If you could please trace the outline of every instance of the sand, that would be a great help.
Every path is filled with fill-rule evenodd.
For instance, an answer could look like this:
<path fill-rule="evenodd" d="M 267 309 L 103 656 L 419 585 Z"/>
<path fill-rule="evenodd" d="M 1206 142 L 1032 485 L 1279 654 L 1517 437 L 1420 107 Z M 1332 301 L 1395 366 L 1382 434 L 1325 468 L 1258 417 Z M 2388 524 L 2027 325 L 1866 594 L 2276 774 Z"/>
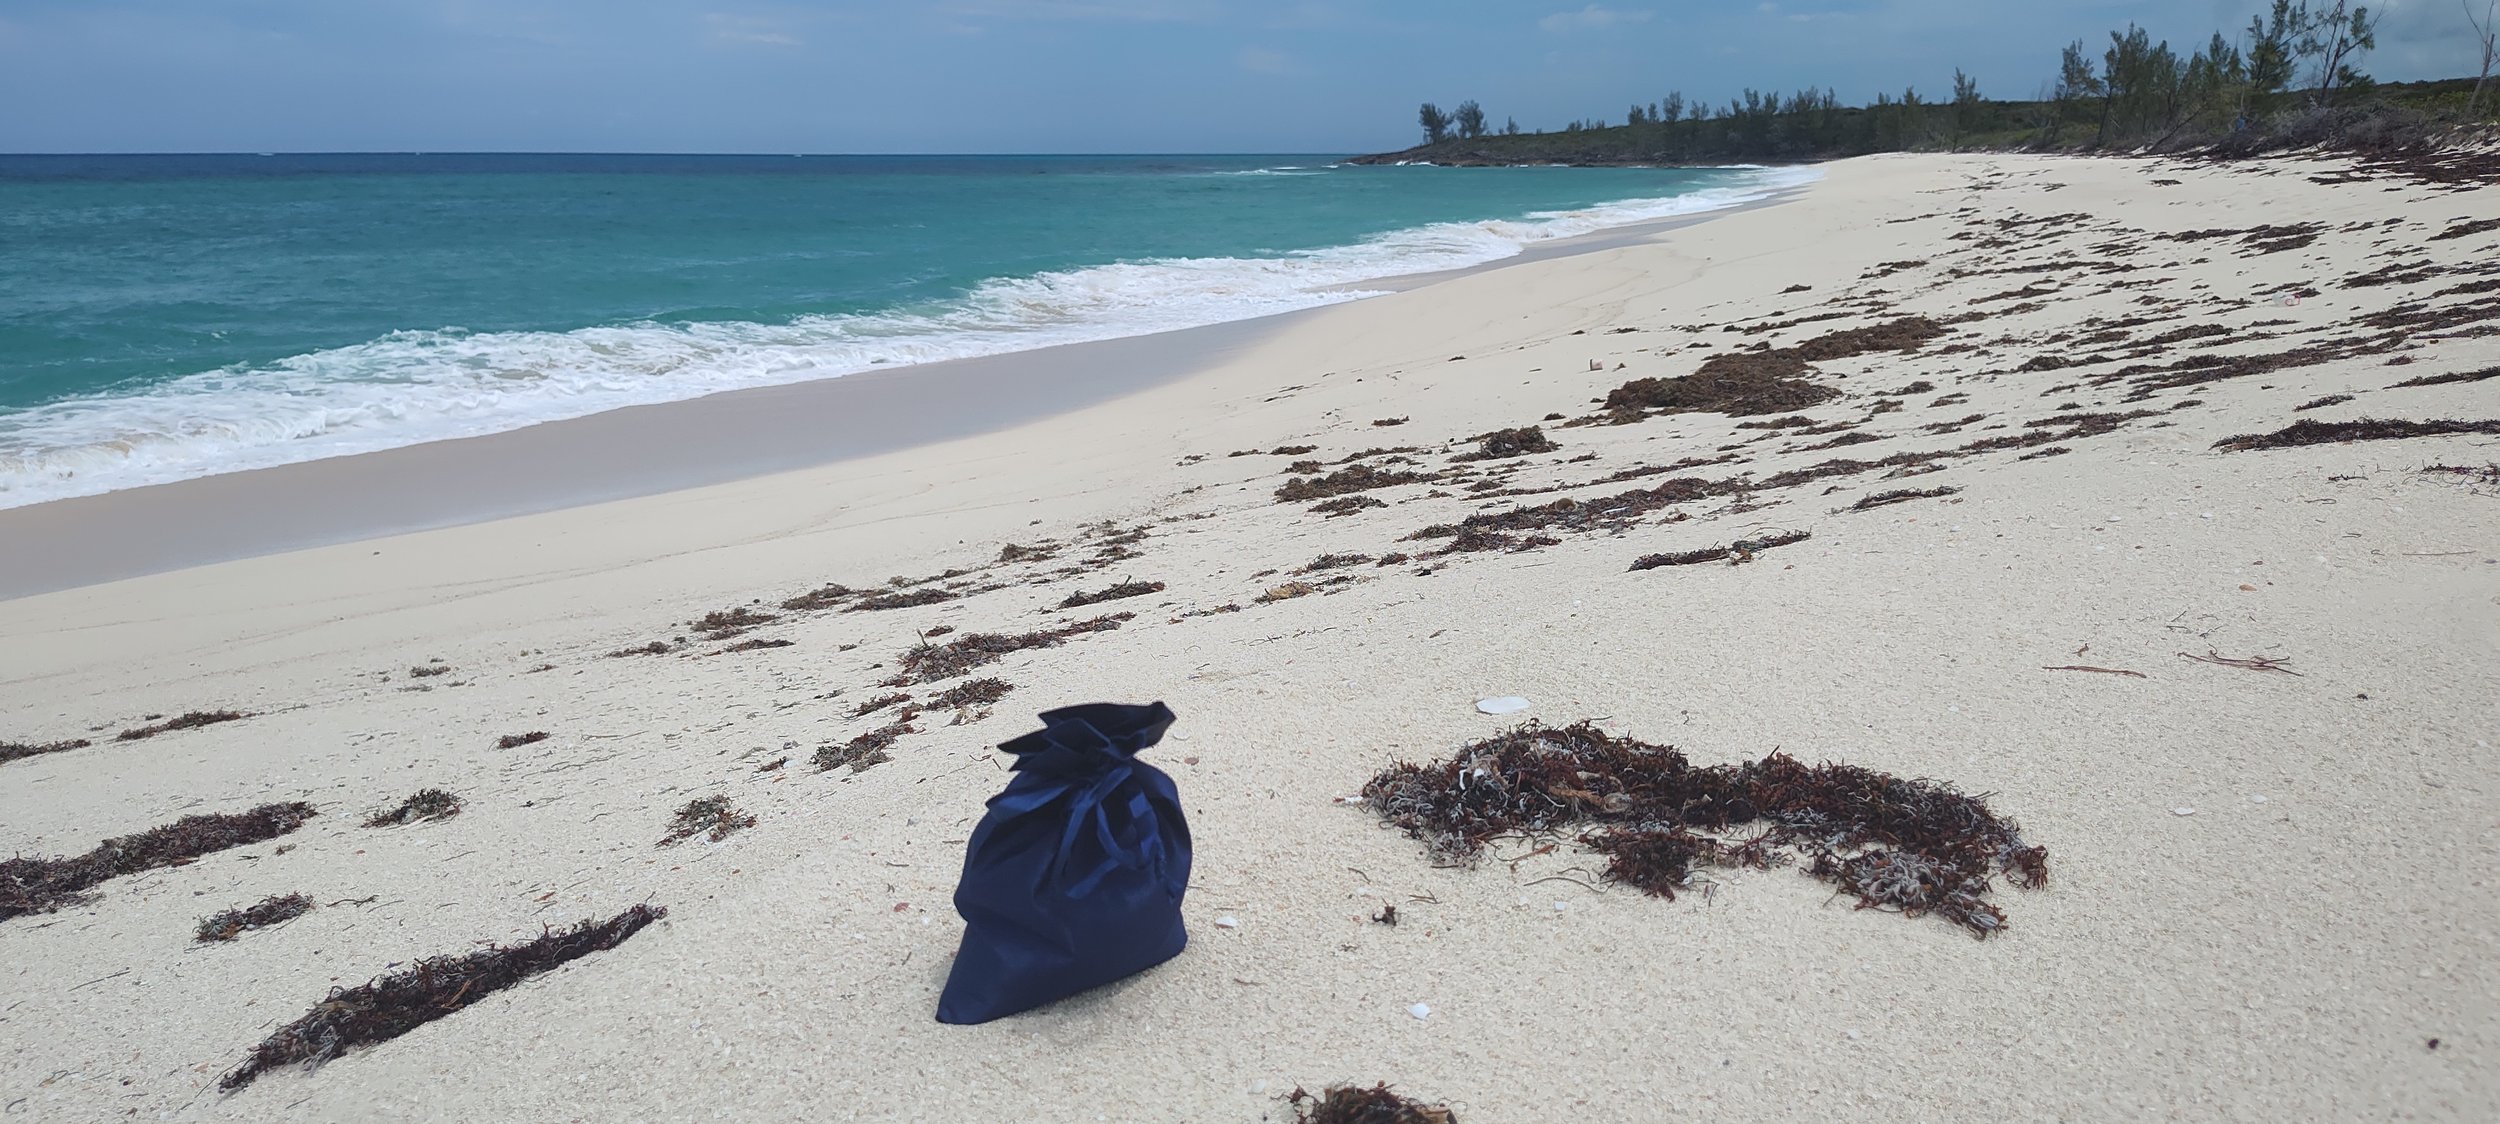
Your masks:
<path fill-rule="evenodd" d="M 99 741 L 0 766 L 0 850 L 61 855 L 189 814 L 308 799 L 322 815 L 286 839 L 104 884 L 93 903 L 0 924 L 0 1110 L 38 1120 L 1286 1119 L 1293 1086 L 1385 1081 L 1471 1120 L 2488 1119 L 2500 1102 L 2500 767 L 2500 488 L 2421 468 L 2500 461 L 2487 435 L 2222 453 L 2214 442 L 2307 419 L 2500 417 L 2500 379 L 2393 388 L 2402 379 L 2493 368 L 2494 233 L 2435 238 L 2462 220 L 2500 219 L 2500 199 L 2304 159 L 2242 164 L 1908 155 L 1843 162 L 1786 204 L 1298 316 L 1171 376 L 1048 419 L 705 487 L 145 576 L 0 602 L 0 742 Z M 1514 693 L 1551 724 L 1586 719 L 1720 762 L 1785 750 L 1983 791 L 2051 854 L 2047 888 L 1997 892 L 2011 924 L 1984 942 L 1939 920 L 1857 910 L 1793 870 L 1733 873 L 1672 903 L 1581 880 L 1601 865 L 1576 848 L 1448 870 L 1341 798 L 1396 759 L 1424 760 L 1508 726 L 1474 701 Z M 991 749 L 1051 705 L 1164 699 L 1182 720 L 1155 758 L 1176 775 L 1198 836 L 1189 951 L 1149 975 L 976 1029 L 930 1018 L 960 926 L 948 903 L 965 835 L 1003 776 Z M 671 913 L 638 936 L 389 1042 L 222 1098 L 216 1077 L 336 985 L 650 901 Z M 1859 427 L 1800 438 L 1712 412 L 1545 428 L 1559 452 L 1453 465 L 1481 432 L 1585 415 L 1627 378 L 1689 374 L 1704 357 L 1912 316 L 1977 315 L 1919 349 L 1820 361 L 1812 378 L 1843 393 L 1803 415 Z M 987 668 L 1016 687 L 988 716 L 929 714 L 872 770 L 814 772 L 809 755 L 882 723 L 851 712 L 927 630 L 1014 631 L 1120 610 L 1134 620 Z M 1448 543 L 1403 536 L 1480 511 L 1926 451 L 2043 431 L 2077 435 L 1716 496 L 1540 546 L 1292 574 L 1325 553 L 1423 555 Z M 700 642 L 685 624 L 709 611 L 950 570 L 993 590 L 918 609 L 790 614 L 742 638 Z M 1292 456 L 1227 454 L 1309 443 L 1319 461 L 1403 446 L 1406 471 L 1479 474 L 1368 492 L 1388 505 L 1330 519 L 1273 498 Z M 195 948 L 200 917 L 292 891 L 320 904 L 287 925 Z M 723 842 L 656 846 L 680 804 L 722 793 L 760 821 Z M 1634 558 L 1810 529 L 1752 564 L 1627 570 Z M 428 785 L 463 796 L 457 819 L 373 830 L 358 821 Z M 122 744 L 111 734 L 156 716 L 223 707 L 256 717 Z M 1168 583 L 1164 593 L 1060 614 L 1060 599 L 1128 579 Z M 2336 342 L 2284 365 L 2124 371 Z M 1958 494 L 1841 512 L 1872 492 L 1941 486 Z M 2315 238 L 2169 236 L 2311 222 Z M 2295 676 L 2180 658 L 2278 656 Z M 1055 559 L 999 564 L 1004 546 L 1048 541 Z M 2103 433 L 2071 418 L 2146 410 Z M 1355 578 L 1266 604 L 1266 589 Z M 1596 485 L 1618 471 L 1731 459 Z M 2389 285 L 2347 279 L 2423 261 Z M 605 657 L 658 639 L 667 655 Z"/>

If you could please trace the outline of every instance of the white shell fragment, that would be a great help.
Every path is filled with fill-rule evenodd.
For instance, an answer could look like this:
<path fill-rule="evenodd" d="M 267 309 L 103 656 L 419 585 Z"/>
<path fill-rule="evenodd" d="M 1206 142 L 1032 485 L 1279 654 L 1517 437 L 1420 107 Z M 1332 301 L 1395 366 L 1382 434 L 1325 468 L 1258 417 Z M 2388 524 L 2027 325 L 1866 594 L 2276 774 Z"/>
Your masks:
<path fill-rule="evenodd" d="M 1237 929 L 1241 923 L 1237 917 L 1227 915 L 1217 918 L 1214 922 L 1215 927 L 1226 929 Z"/>
<path fill-rule="evenodd" d="M 1416 1003 L 1408 1009 L 1409 1014 L 1419 1020 L 1428 1019 L 1432 1013 L 1431 1008 L 1425 1003 Z"/>
<path fill-rule="evenodd" d="M 1476 705 L 1479 712 L 1489 715 L 1508 715 L 1528 709 L 1532 703 L 1526 698 L 1514 696 L 1481 699 Z"/>
<path fill-rule="evenodd" d="M 2192 816 L 2197 813 L 2195 808 L 2186 806 L 2182 806 L 2171 809 L 2174 815 L 2182 817 Z"/>

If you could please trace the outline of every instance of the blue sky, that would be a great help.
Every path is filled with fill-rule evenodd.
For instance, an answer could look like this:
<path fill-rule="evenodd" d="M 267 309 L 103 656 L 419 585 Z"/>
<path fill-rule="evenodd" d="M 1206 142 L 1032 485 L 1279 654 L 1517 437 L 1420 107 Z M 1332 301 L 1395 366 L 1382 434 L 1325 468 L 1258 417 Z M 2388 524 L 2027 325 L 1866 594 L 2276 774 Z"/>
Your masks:
<path fill-rule="evenodd" d="M 2136 21 L 2178 44 L 2199 43 L 2213 30 L 2243 28 L 2259 0 L 1787 0 L 1753 3 L 1437 0 L 928 0 L 919 3 L 626 0 L 0 0 L 0 151 L 510 150 L 732 152 L 1351 152 L 1411 144 L 1416 103 L 1478 99 L 1494 119 L 1554 127 L 1576 116 L 1620 121 L 1626 105 L 1678 90 L 1718 103 L 1741 89 L 1830 85 L 1851 102 L 1907 85 L 1942 94 L 1958 64 L 1994 95 L 2028 95 L 2053 73 L 2061 45 Z M 2474 65 L 2456 0 L 2403 0 L 2390 8 L 2379 52 L 2364 65 L 2383 79 L 2452 76 Z"/>

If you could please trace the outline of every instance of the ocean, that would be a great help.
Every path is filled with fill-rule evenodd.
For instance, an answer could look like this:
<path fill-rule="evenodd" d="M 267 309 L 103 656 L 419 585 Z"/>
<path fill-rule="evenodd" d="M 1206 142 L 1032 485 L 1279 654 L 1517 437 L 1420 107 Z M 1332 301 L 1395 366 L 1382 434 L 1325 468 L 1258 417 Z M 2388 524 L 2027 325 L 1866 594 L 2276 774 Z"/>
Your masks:
<path fill-rule="evenodd" d="M 1364 298 L 1381 278 L 1495 262 L 1542 241 L 1741 204 L 1811 175 L 1768 169 L 1471 169 L 1346 166 L 1318 156 L 932 157 L 928 156 L 247 155 L 0 156 L 0 508 L 182 479 L 494 432 L 624 407 L 896 366 L 1186 328 Z"/>

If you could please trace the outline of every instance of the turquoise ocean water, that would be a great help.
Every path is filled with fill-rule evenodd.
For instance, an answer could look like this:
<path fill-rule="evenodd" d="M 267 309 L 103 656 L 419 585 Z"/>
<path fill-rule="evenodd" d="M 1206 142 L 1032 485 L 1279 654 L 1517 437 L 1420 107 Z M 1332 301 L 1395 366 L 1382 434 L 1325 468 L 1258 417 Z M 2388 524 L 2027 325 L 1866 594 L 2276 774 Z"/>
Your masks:
<path fill-rule="evenodd" d="M 1737 204 L 1801 180 L 1801 173 L 1765 170 L 1352 167 L 1321 157 L 743 157 L 444 155 L 238 156 L 0 156 L 0 507 L 501 430 L 622 407 L 908 364 L 1197 326 L 1361 298 L 1367 280 L 1497 261 L 1541 241 Z"/>

